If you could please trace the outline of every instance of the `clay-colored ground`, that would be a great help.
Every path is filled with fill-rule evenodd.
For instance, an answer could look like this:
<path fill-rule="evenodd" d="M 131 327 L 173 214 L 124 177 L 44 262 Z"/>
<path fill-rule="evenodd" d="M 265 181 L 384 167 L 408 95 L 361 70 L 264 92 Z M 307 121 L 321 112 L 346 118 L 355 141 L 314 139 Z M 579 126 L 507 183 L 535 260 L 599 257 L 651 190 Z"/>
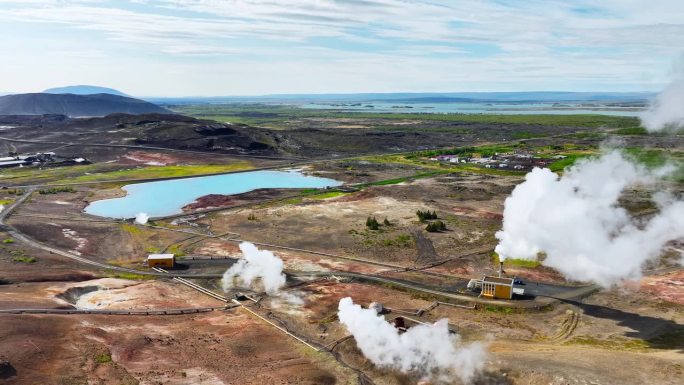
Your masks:
<path fill-rule="evenodd" d="M 495 245 L 494 232 L 499 229 L 504 199 L 520 178 L 456 174 L 375 187 L 327 199 L 305 197 L 277 203 L 259 201 L 280 196 L 267 194 L 240 197 L 239 203 L 252 205 L 157 223 L 170 229 L 224 236 L 220 239 L 142 227 L 128 223 L 96 222 L 81 212 L 89 200 L 120 194 L 117 186 L 78 188 L 78 192 L 34 196 L 8 222 L 40 241 L 101 261 L 143 269 L 142 262 L 147 253 L 166 250 L 191 256 L 240 257 L 237 238 L 403 266 L 421 266 L 450 256 L 454 259 L 427 270 L 436 276 L 414 271 L 382 275 L 429 285 L 456 288 L 463 280 L 495 271 L 491 251 Z M 361 376 L 378 385 L 415 384 L 419 378 L 376 367 L 357 350 L 353 338 L 337 344 L 331 353 L 316 353 L 242 309 L 178 316 L 30 315 L 0 315 L 0 357 L 9 360 L 16 375 L 0 379 L 10 384 L 333 384 L 361 383 Z M 489 340 L 488 368 L 476 384 L 678 384 L 684 373 L 684 314 L 681 307 L 684 290 L 681 270 L 671 268 L 620 291 L 604 291 L 579 301 L 558 302 L 541 310 L 524 311 L 506 307 L 480 306 L 476 311 L 440 305 L 421 316 L 408 316 L 429 323 L 445 317 L 466 343 Z M 219 302 L 173 281 L 115 279 L 112 271 L 101 271 L 16 242 L 0 244 L 0 308 L 152 309 L 221 306 Z M 364 307 L 375 300 L 390 309 L 387 320 L 431 306 L 433 297 L 345 279 L 313 281 L 287 290 L 285 295 L 264 297 L 259 306 L 246 302 L 251 310 L 321 347 L 349 334 L 335 317 L 339 299 L 349 296 Z M 294 271 L 348 271 L 374 275 L 390 268 L 297 250 L 270 248 L 284 261 L 286 269 Z M 345 180 L 356 178 L 377 180 L 386 165 L 354 164 L 342 166 L 320 165 L 310 171 Z M 547 268 L 507 265 L 507 273 L 531 280 L 565 283 L 557 273 Z M 222 273 L 235 259 L 204 260 L 179 259 L 187 273 Z M 415 210 L 435 210 L 449 229 L 441 233 L 427 233 L 417 219 Z M 392 223 L 372 232 L 364 226 L 369 215 Z M 194 281 L 217 292 L 221 290 L 218 278 Z M 390 175 L 401 176 L 412 171 L 399 167 Z M 21 256 L 36 257 L 32 263 L 13 260 Z M 139 161 L 163 161 L 147 157 Z"/>

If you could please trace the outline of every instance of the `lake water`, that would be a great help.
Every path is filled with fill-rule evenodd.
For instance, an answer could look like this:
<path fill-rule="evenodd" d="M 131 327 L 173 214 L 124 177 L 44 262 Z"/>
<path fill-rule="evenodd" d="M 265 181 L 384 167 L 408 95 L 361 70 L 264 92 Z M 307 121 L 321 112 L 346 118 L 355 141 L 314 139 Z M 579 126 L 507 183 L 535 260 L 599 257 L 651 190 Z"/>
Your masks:
<path fill-rule="evenodd" d="M 160 217 L 182 213 L 182 207 L 193 202 L 198 198 L 210 194 L 218 194 L 229 195 L 243 193 L 263 188 L 321 188 L 342 185 L 336 180 L 305 175 L 298 171 L 253 171 L 239 173 L 171 180 L 133 184 L 122 187 L 128 194 L 124 197 L 95 201 L 85 208 L 86 213 L 102 217 L 117 218 L 132 218 L 142 211 L 151 217 Z"/>
<path fill-rule="evenodd" d="M 637 116 L 645 109 L 637 107 L 624 107 L 593 105 L 591 106 L 569 103 L 556 104 L 552 103 L 447 103 L 404 103 L 372 102 L 368 103 L 349 103 L 343 104 L 317 103 L 302 104 L 298 106 L 306 109 L 321 109 L 343 111 L 352 111 L 373 113 L 454 113 L 477 114 L 592 114 L 627 116 Z"/>

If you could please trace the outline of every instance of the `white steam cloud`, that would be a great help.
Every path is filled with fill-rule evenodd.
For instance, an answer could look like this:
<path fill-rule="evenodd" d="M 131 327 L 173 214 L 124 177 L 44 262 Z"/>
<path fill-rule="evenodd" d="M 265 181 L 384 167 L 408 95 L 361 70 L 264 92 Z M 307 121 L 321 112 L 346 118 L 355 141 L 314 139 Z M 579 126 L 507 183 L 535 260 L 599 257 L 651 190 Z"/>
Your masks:
<path fill-rule="evenodd" d="M 148 214 L 144 213 L 140 212 L 142 213 L 138 213 L 135 217 L 135 223 L 143 225 L 148 223 L 147 222 L 149 221 L 149 217 Z"/>
<path fill-rule="evenodd" d="M 651 103 L 648 110 L 644 111 L 640 116 L 642 124 L 648 131 L 653 132 L 667 130 L 673 130 L 684 129 L 684 55 L 675 65 L 673 72 L 673 78 L 670 84 L 662 91 L 661 91 Z"/>
<path fill-rule="evenodd" d="M 227 291 L 235 285 L 236 281 L 248 286 L 260 279 L 265 291 L 270 294 L 275 294 L 286 284 L 286 278 L 283 272 L 283 261 L 268 250 L 259 250 L 254 244 L 247 242 L 242 242 L 239 247 L 243 254 L 244 258 L 240 260 L 230 267 L 224 274 L 222 278 L 222 284 L 224 291 Z"/>
<path fill-rule="evenodd" d="M 433 324 L 415 326 L 402 334 L 373 309 L 365 309 L 353 303 L 352 299 L 348 297 L 340 300 L 338 310 L 338 318 L 355 338 L 357 345 L 364 355 L 379 367 L 390 368 L 406 373 L 416 373 L 427 379 L 442 381 L 448 381 L 456 376 L 467 383 L 484 367 L 486 355 L 485 345 L 481 343 L 474 343 L 464 347 L 458 335 L 449 332 L 446 318 Z"/>
<path fill-rule="evenodd" d="M 640 116 L 642 124 L 648 131 L 653 132 L 662 131 L 668 129 L 676 130 L 684 128 L 684 79 L 678 79 L 669 84 L 656 98 L 650 105 L 648 110 L 644 111 Z"/>
<path fill-rule="evenodd" d="M 655 193 L 654 200 L 660 211 L 647 221 L 639 221 L 631 217 L 626 210 L 618 206 L 618 199 L 625 188 L 639 184 L 652 186 L 665 172 L 663 168 L 654 173 L 624 158 L 621 152 L 614 150 L 596 159 L 580 161 L 560 177 L 549 170 L 536 168 L 527 175 L 524 182 L 517 186 L 505 203 L 503 229 L 495 234 L 499 241 L 496 251 L 502 259 L 515 258 L 534 260 L 543 252 L 546 256 L 541 263 L 557 270 L 570 279 L 594 282 L 608 288 L 626 279 L 640 279 L 644 262 L 658 258 L 667 242 L 684 236 L 684 203 L 663 192 Z"/>

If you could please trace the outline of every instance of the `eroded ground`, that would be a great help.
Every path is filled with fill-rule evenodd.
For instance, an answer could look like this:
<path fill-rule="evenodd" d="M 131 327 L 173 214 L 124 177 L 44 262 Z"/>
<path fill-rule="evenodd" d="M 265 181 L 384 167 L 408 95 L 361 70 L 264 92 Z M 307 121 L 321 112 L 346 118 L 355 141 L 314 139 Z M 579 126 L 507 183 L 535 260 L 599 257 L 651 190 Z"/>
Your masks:
<path fill-rule="evenodd" d="M 375 301 L 384 304 L 388 321 L 400 316 L 424 323 L 446 318 L 465 344 L 487 340 L 489 353 L 485 370 L 474 382 L 481 384 L 679 384 L 684 373 L 684 277 L 673 252 L 660 264 L 649 266 L 649 275 L 619 290 L 590 290 L 554 300 L 550 297 L 584 288 L 582 283 L 566 282 L 556 271 L 526 261 L 507 261 L 506 274 L 526 280 L 525 290 L 539 295 L 517 301 L 487 304 L 460 297 L 452 302 L 462 307 L 434 303 L 439 298 L 426 292 L 368 278 L 381 278 L 467 297 L 466 281 L 496 272 L 495 233 L 500 227 L 504 200 L 523 176 L 515 173 L 470 172 L 393 158 L 366 157 L 357 159 L 327 160 L 303 166 L 304 172 L 343 181 L 350 188 L 342 190 L 261 190 L 229 197 L 209 196 L 188 204 L 185 215 L 153 221 L 146 226 L 88 216 L 82 211 L 90 201 L 120 196 L 122 182 L 78 185 L 71 190 L 36 192 L 4 222 L 36 241 L 110 267 L 88 265 L 14 238 L 7 227 L 0 236 L 0 309 L 50 309 L 118 312 L 216 308 L 207 312 L 180 315 L 74 314 L 0 314 L 0 382 L 11 384 L 378 384 L 416 384 L 420 377 L 377 367 L 363 356 L 336 317 L 339 300 L 349 296 L 364 307 Z M 241 256 L 237 245 L 243 240 L 257 242 L 283 259 L 288 278 L 288 288 L 278 296 L 265 296 L 258 290 L 239 287 L 224 294 L 218 277 Z M 109 163 L 96 165 L 92 172 L 214 163 L 228 167 L 240 159 L 227 157 L 212 161 L 210 156 L 135 149 L 117 149 L 101 155 Z M 161 251 L 179 255 L 177 274 L 204 274 L 190 281 L 230 298 L 239 293 L 262 298 L 257 304 L 249 300 L 234 308 L 174 280 L 115 270 L 118 266 L 146 271 L 145 256 Z M 298 153 L 319 153 L 333 126 L 346 130 L 350 148 L 360 143 L 369 124 L 362 119 L 349 120 L 300 119 L 306 127 L 280 136 L 302 146 Z M 390 132 L 376 136 L 388 147 L 405 148 L 408 133 L 398 127 L 420 124 L 409 120 L 392 120 Z M 652 192 L 633 191 L 625 197 L 625 204 L 635 214 L 648 216 L 652 207 L 644 203 Z M 419 210 L 434 211 L 448 229 L 429 233 L 415 214 Z M 430 136 L 421 138 L 415 146 L 428 146 L 426 139 L 446 136 L 433 121 Z M 481 125 L 470 125 L 454 143 L 471 140 Z M 8 206 L 22 194 L 0 189 L 0 198 Z M 78 171 L 63 171 L 43 180 L 71 179 Z M 592 140 L 548 138 L 540 141 L 588 143 Z M 239 168 L 273 164 L 264 160 L 250 160 Z M 313 346 L 314 350 L 273 326 L 284 328 Z M 365 226 L 369 216 L 380 222 L 378 231 Z M 30 175 L 17 174 L 15 185 L 32 179 Z M 148 128 L 123 127 L 118 130 L 154 130 L 153 121 Z M 525 126 L 531 133 L 543 132 L 543 126 Z M 552 134 L 562 134 L 570 129 L 560 128 Z M 496 140 L 491 131 L 482 136 Z M 451 123 L 448 130 L 461 129 Z"/>

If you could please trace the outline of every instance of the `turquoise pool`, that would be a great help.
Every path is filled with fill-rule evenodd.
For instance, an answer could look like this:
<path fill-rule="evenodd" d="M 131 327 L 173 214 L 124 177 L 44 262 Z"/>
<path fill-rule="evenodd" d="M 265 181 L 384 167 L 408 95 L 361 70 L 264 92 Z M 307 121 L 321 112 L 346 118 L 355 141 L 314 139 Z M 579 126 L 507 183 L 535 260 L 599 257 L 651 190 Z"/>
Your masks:
<path fill-rule="evenodd" d="M 151 217 L 161 217 L 182 213 L 182 207 L 194 201 L 198 198 L 210 194 L 218 194 L 229 195 L 243 193 L 262 188 L 320 188 L 338 186 L 342 183 L 332 179 L 303 175 L 300 171 L 253 171 L 239 173 L 133 184 L 122 187 L 128 194 L 124 197 L 97 201 L 93 202 L 84 209 L 86 213 L 102 217 L 117 218 L 133 218 L 139 213 L 145 213 Z"/>

